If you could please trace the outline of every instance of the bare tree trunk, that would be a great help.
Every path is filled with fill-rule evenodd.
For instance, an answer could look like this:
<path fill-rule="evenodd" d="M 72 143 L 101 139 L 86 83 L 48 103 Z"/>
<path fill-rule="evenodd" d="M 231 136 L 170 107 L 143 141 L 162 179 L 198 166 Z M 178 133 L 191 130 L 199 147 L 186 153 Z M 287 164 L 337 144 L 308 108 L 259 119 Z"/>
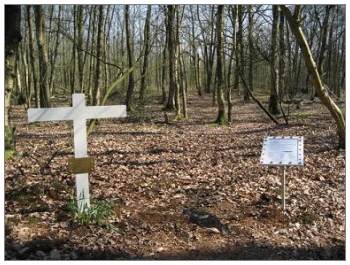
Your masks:
<path fill-rule="evenodd" d="M 162 53 L 162 64 L 161 68 L 162 70 L 161 81 L 162 99 L 162 104 L 166 105 L 166 91 L 165 87 L 166 77 L 167 61 L 167 57 L 168 39 L 168 30 L 166 30 L 164 47 Z M 167 25 L 167 16 L 165 13 L 165 20 L 164 24 Z"/>
<path fill-rule="evenodd" d="M 237 33 L 237 27 L 238 9 L 237 5 L 234 5 L 234 7 L 231 7 L 232 15 L 231 13 L 232 19 L 231 23 L 234 29 L 232 44 L 232 49 L 228 76 L 228 82 L 227 93 L 226 98 L 228 106 L 227 111 L 227 116 L 228 122 L 232 123 L 232 109 L 233 105 L 232 104 L 232 100 L 231 96 L 232 92 L 230 81 L 231 70 L 231 66 L 234 54 L 235 54 L 236 58 L 235 76 L 234 85 L 234 89 L 238 89 L 239 75 L 239 61 L 238 59 L 239 55 L 237 41 L 237 37 L 236 39 Z"/>
<path fill-rule="evenodd" d="M 312 54 L 301 28 L 298 20 L 299 14 L 295 12 L 294 16 L 289 9 L 283 5 L 281 7 L 283 12 L 287 19 L 291 29 L 293 33 L 297 40 L 303 54 L 304 60 L 309 72 L 312 77 L 313 83 L 316 90 L 318 96 L 323 104 L 327 107 L 336 123 L 339 140 L 339 147 L 345 148 L 345 121 L 342 112 L 329 95 L 322 81 L 315 62 L 313 58 Z M 296 10 L 300 10 L 297 7 Z"/>
<path fill-rule="evenodd" d="M 111 5 L 107 5 L 106 10 L 105 16 L 103 24 L 102 37 L 103 46 L 102 53 L 101 55 L 104 61 L 107 62 L 107 51 L 108 47 L 107 28 L 107 23 L 110 12 L 111 8 L 110 10 Z M 109 81 L 107 65 L 105 62 L 103 65 L 103 85 L 101 85 L 101 95 L 105 95 L 107 86 L 108 86 L 108 79 Z"/>
<path fill-rule="evenodd" d="M 332 57 L 334 50 L 333 51 L 334 46 L 333 37 L 334 30 L 333 25 L 334 27 L 334 22 L 335 16 L 334 16 L 331 22 L 330 29 L 328 32 L 328 36 L 327 55 L 327 59 L 326 63 L 327 67 L 326 72 L 326 76 L 325 81 L 326 79 L 327 84 L 331 85 L 332 78 L 334 74 L 337 75 L 337 71 L 332 71 L 332 63 L 333 55 Z M 339 47 L 335 47 L 335 50 L 338 51 Z M 332 87 L 336 90 L 338 88 L 336 87 Z M 335 32 L 335 35 L 337 35 L 337 32 Z M 337 52 L 336 55 L 338 54 Z M 338 69 L 333 69 L 336 70 Z"/>
<path fill-rule="evenodd" d="M 77 24 L 77 52 L 78 72 L 79 92 L 83 92 L 84 90 L 84 84 L 83 80 L 84 76 L 84 64 L 83 43 L 83 8 L 85 8 L 81 5 L 77 5 L 77 14 L 76 18 Z"/>
<path fill-rule="evenodd" d="M 31 105 L 31 88 L 29 71 L 28 60 L 27 52 L 25 48 L 25 43 L 22 42 L 22 45 L 20 45 L 20 54 L 21 62 L 24 74 L 25 93 L 26 104 L 26 108 L 29 108 Z"/>
<path fill-rule="evenodd" d="M 86 50 L 92 50 L 92 47 L 91 34 L 93 26 L 94 12 L 93 13 L 94 7 L 90 7 L 89 14 L 89 21 L 87 33 Z M 85 79 L 83 78 L 84 83 L 83 86 L 84 91 L 83 92 L 89 96 L 90 80 L 90 64 L 88 67 L 89 71 L 88 74 L 88 78 L 87 82 L 85 77 Z M 88 54 L 86 53 L 84 53 L 83 61 L 83 65 L 87 64 L 86 63 L 87 58 Z M 90 62 L 91 60 L 91 55 L 90 57 Z"/>
<path fill-rule="evenodd" d="M 77 7 L 75 6 L 73 6 L 73 38 L 71 56 L 70 67 L 70 82 L 71 94 L 76 93 L 74 92 L 78 91 L 75 87 L 75 81 L 76 63 L 76 34 L 76 16 L 77 18 L 76 11 Z"/>
<path fill-rule="evenodd" d="M 93 76 L 93 71 L 94 61 L 95 61 L 93 56 L 90 56 L 89 68 L 88 89 L 89 100 L 90 104 L 92 102 L 93 94 L 93 80 L 92 74 Z M 92 30 L 91 41 L 92 39 L 91 48 L 91 52 L 95 51 L 94 50 L 94 46 L 93 43 L 95 43 L 96 28 L 97 12 L 97 6 L 93 6 L 92 9 Z"/>
<path fill-rule="evenodd" d="M 209 41 L 205 34 L 206 29 L 202 26 L 202 21 L 199 14 L 199 5 L 197 5 L 197 16 L 203 40 L 204 67 L 206 72 L 205 76 L 206 78 L 206 82 L 205 91 L 206 93 L 210 93 L 213 79 L 213 70 L 214 62 L 215 48 L 214 41 L 215 37 L 214 24 L 214 6 L 211 6 L 210 19 L 210 36 Z M 213 96 L 215 96 L 215 89 L 213 92 Z"/>
<path fill-rule="evenodd" d="M 54 80 L 55 69 L 58 52 L 58 48 L 60 43 L 59 34 L 61 26 L 61 11 L 62 7 L 60 4 L 58 7 L 58 18 L 57 25 L 56 38 L 54 46 L 54 50 L 51 56 L 50 57 L 50 62 L 51 68 L 49 80 L 49 90 L 51 95 L 53 95 L 55 91 L 54 90 L 53 82 Z"/>
<path fill-rule="evenodd" d="M 226 123 L 225 106 L 223 91 L 224 82 L 223 75 L 223 64 L 222 60 L 223 54 L 223 12 L 224 6 L 220 4 L 217 8 L 216 19 L 216 43 L 217 49 L 216 47 L 217 54 L 216 77 L 216 89 L 217 93 L 218 113 L 216 123 L 221 124 Z"/>
<path fill-rule="evenodd" d="M 99 105 L 101 97 L 100 92 L 101 86 L 100 88 L 101 70 L 101 64 L 99 59 L 96 59 L 96 66 L 94 80 L 94 84 L 92 100 L 92 105 Z M 104 8 L 104 6 L 100 4 L 99 9 L 98 21 L 97 32 L 97 39 L 96 56 L 97 58 L 101 58 L 103 42 L 103 33 L 102 35 L 103 28 Z"/>
<path fill-rule="evenodd" d="M 187 111 L 187 89 L 185 73 L 183 59 L 181 55 L 179 50 L 178 58 L 179 60 L 179 66 L 178 64 L 179 70 L 179 83 L 181 91 L 182 107 L 182 115 L 185 119 L 188 118 Z M 178 49 L 180 50 L 180 48 Z"/>
<path fill-rule="evenodd" d="M 21 75 L 19 71 L 19 53 L 17 50 L 17 53 L 15 61 L 15 76 L 16 74 L 15 83 L 15 87 L 14 85 L 15 90 L 15 94 L 17 98 L 16 99 L 16 104 L 21 104 L 21 102 L 18 102 L 23 100 L 18 100 L 23 97 L 23 91 L 21 79 Z"/>
<path fill-rule="evenodd" d="M 30 10 L 32 6 L 28 5 L 26 7 L 26 16 L 28 28 L 28 43 L 30 62 L 32 75 L 34 92 L 35 100 L 35 107 L 39 107 L 39 100 L 38 85 L 35 67 L 34 47 L 34 44 L 32 32 L 32 26 Z"/>
<path fill-rule="evenodd" d="M 180 66 L 179 62 L 180 58 L 180 50 L 179 29 L 180 25 L 179 18 L 179 7 L 175 6 L 176 15 L 176 19 L 175 38 L 174 36 L 175 42 L 175 60 L 173 61 L 174 65 L 175 79 L 176 86 L 175 87 L 175 100 L 176 118 L 180 118 L 181 116 L 180 101 L 180 82 L 182 82 L 182 80 L 180 80 Z"/>
<path fill-rule="evenodd" d="M 192 19 L 191 27 L 191 31 L 192 37 L 191 41 L 192 51 L 192 71 L 194 74 L 194 81 L 196 90 L 199 96 L 203 95 L 202 94 L 201 88 L 199 84 L 199 78 L 198 76 L 199 74 L 197 70 L 198 61 L 197 48 L 195 36 L 194 17 L 192 9 L 192 5 L 190 5 L 191 21 Z"/>
<path fill-rule="evenodd" d="M 134 62 L 134 58 L 131 40 L 130 28 L 129 9 L 129 5 L 125 5 L 124 14 L 125 21 L 126 39 L 127 50 L 128 60 L 128 67 L 130 68 L 132 67 Z M 134 89 L 134 80 L 133 71 L 129 73 L 128 83 L 128 87 L 127 91 L 126 100 L 127 110 L 130 111 L 132 110 L 132 101 Z"/>
<path fill-rule="evenodd" d="M 325 54 L 327 43 L 328 27 L 329 25 L 328 20 L 329 22 L 330 11 L 332 7 L 333 6 L 329 5 L 324 7 L 326 11 L 325 14 L 324 22 L 323 20 L 321 31 L 321 42 L 319 51 L 318 56 L 317 63 L 318 71 L 322 76 L 323 68 L 324 54 Z"/>
<path fill-rule="evenodd" d="M 214 44 L 215 40 L 215 32 L 216 32 L 214 28 L 215 21 L 214 20 L 214 10 L 215 6 L 213 4 L 211 7 L 211 13 L 210 11 L 211 16 L 210 25 L 211 25 L 210 30 L 210 35 L 209 54 L 209 62 L 208 60 L 209 65 L 209 69 L 208 78 L 209 78 L 208 83 L 208 92 L 210 93 L 213 82 L 214 72 L 214 59 L 215 55 L 216 47 Z M 215 99 L 216 89 L 213 89 L 213 100 L 214 104 L 216 102 Z"/>
<path fill-rule="evenodd" d="M 340 54 L 341 62 L 341 66 L 342 72 L 341 77 L 340 88 L 344 90 L 344 94 L 345 92 L 345 51 L 346 53 L 345 48 L 346 41 L 345 36 L 346 36 L 344 32 L 344 34 L 343 37 L 341 41 L 342 41 L 341 56 Z M 339 88 L 339 98 L 341 94 L 340 89 Z"/>
<path fill-rule="evenodd" d="M 240 66 L 242 60 L 240 58 L 241 52 L 240 52 L 242 48 L 241 46 L 242 40 L 242 23 L 240 22 L 242 18 L 242 12 L 241 7 L 240 5 L 236 5 L 236 9 L 235 13 L 237 16 L 237 22 L 238 26 L 236 34 L 236 39 L 235 58 L 235 74 L 234 85 L 233 89 L 239 91 L 239 84 L 241 68 L 241 64 Z"/>
<path fill-rule="evenodd" d="M 333 6 L 328 5 L 324 7 L 326 11 L 324 20 L 322 24 L 321 31 L 321 39 L 320 46 L 317 59 L 317 65 L 319 74 L 322 76 L 323 72 L 323 65 L 324 55 L 326 48 L 327 37 L 329 16 L 330 15 L 330 11 L 332 7 Z M 316 91 L 317 90 L 313 89 L 311 95 L 311 100 L 313 100 L 316 95 Z"/>
<path fill-rule="evenodd" d="M 184 68 L 183 57 L 181 53 L 180 40 L 180 28 L 181 26 L 179 10 L 177 10 L 176 41 L 176 60 L 177 76 L 177 80 L 179 91 L 178 95 L 181 92 L 182 111 L 181 110 L 180 112 L 180 107 L 178 105 L 177 115 L 181 116 L 181 112 L 182 112 L 182 116 L 182 117 L 186 119 L 188 115 L 187 114 L 187 88 L 185 72 Z M 183 10 L 182 13 L 183 15 Z"/>
<path fill-rule="evenodd" d="M 279 62 L 278 48 L 277 42 L 279 34 L 279 16 L 280 12 L 279 10 L 279 6 L 275 5 L 273 5 L 273 16 L 272 33 L 271 56 L 271 77 L 272 81 L 271 88 L 269 103 L 269 111 L 273 114 L 278 114 L 280 113 L 279 104 L 278 106 L 279 94 L 279 72 L 278 68 Z"/>
<path fill-rule="evenodd" d="M 254 91 L 253 86 L 253 61 L 254 55 L 253 40 L 252 36 L 253 26 L 253 18 L 252 7 L 250 4 L 248 7 L 248 34 L 249 54 L 249 64 L 248 83 L 249 87 L 251 91 Z M 247 90 L 246 93 L 244 95 L 244 100 L 245 102 L 249 101 L 249 94 Z"/>
<path fill-rule="evenodd" d="M 238 7 L 238 21 L 239 27 L 238 42 L 240 43 L 239 46 L 239 61 L 240 59 L 239 66 L 239 70 L 242 77 L 245 78 L 245 59 L 244 54 L 243 35 L 243 16 L 244 6 L 240 5 Z M 243 101 L 247 101 L 249 97 L 249 94 L 247 88 L 243 86 Z"/>
<path fill-rule="evenodd" d="M 141 75 L 141 83 L 139 99 L 142 103 L 144 101 L 146 86 L 147 75 L 148 61 L 148 56 L 150 52 L 150 26 L 151 10 L 152 6 L 148 4 L 146 19 L 144 29 L 144 54 L 142 70 Z"/>
<path fill-rule="evenodd" d="M 239 93 L 239 85 L 240 75 L 241 71 L 243 73 L 244 71 L 242 63 L 245 59 L 241 58 L 243 54 L 243 50 L 242 43 L 243 35 L 242 30 L 243 32 L 242 23 L 242 7 L 241 5 L 237 5 L 237 12 L 238 28 L 236 40 L 236 48 L 235 55 L 236 58 L 235 75 L 234 90 L 238 90 Z"/>
<path fill-rule="evenodd" d="M 167 26 L 168 36 L 169 37 L 168 42 L 168 51 L 169 73 L 169 88 L 168 101 L 166 107 L 167 110 L 174 110 L 175 108 L 175 95 L 177 88 L 177 83 L 176 81 L 174 63 L 176 58 L 175 53 L 176 53 L 175 42 L 175 34 L 174 30 L 175 14 L 175 6 L 173 5 L 169 5 L 167 6 L 168 12 L 168 22 Z"/>
<path fill-rule="evenodd" d="M 40 81 L 40 107 L 50 107 L 49 94 L 48 79 L 47 81 L 48 73 L 48 59 L 46 43 L 45 28 L 45 21 L 42 6 L 36 5 L 34 8 L 35 15 L 36 29 L 37 42 L 39 58 Z"/>
<path fill-rule="evenodd" d="M 286 26 L 286 42 L 288 43 L 287 48 L 287 66 L 288 64 L 287 73 L 287 81 L 285 85 L 285 89 L 284 93 L 287 94 L 289 94 L 291 90 L 291 83 L 292 71 L 291 67 L 292 63 L 292 47 L 291 49 L 292 44 L 290 40 L 290 31 L 288 26 Z"/>
<path fill-rule="evenodd" d="M 284 20 L 284 15 L 282 14 L 280 14 L 279 34 L 279 54 L 280 52 L 279 61 L 279 86 L 280 98 L 283 98 L 283 96 L 285 92 L 285 50 L 284 29 L 285 25 Z"/>
<path fill-rule="evenodd" d="M 18 45 L 22 38 L 20 30 L 21 12 L 21 7 L 17 5 L 5 5 L 5 65 L 5 115 L 4 119 L 5 131 L 5 150 L 9 150 L 14 149 L 14 143 L 13 130 L 10 125 L 9 120 L 9 115 L 10 103 L 11 95 L 15 81 L 15 64 L 16 58 L 18 51 Z"/>

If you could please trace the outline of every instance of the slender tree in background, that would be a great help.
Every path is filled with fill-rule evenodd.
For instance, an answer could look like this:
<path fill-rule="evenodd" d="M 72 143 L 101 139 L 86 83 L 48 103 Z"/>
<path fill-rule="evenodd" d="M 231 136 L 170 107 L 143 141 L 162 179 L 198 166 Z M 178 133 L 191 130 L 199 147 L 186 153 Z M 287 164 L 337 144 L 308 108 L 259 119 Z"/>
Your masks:
<path fill-rule="evenodd" d="M 218 108 L 218 115 L 215 123 L 222 124 L 226 122 L 225 107 L 225 105 L 223 91 L 224 82 L 223 75 L 223 62 L 222 64 L 223 58 L 223 12 L 224 6 L 220 4 L 217 8 L 216 19 L 216 47 L 217 55 L 216 62 L 217 60 L 216 69 L 216 79 L 215 77 L 216 83 L 217 98 Z"/>
<path fill-rule="evenodd" d="M 39 107 L 39 100 L 38 85 L 36 71 L 36 66 L 34 54 L 34 44 L 32 31 L 31 12 L 31 6 L 27 4 L 26 9 L 26 18 L 28 29 L 28 50 L 30 61 L 29 59 L 29 64 L 31 67 L 31 72 L 33 83 L 35 102 L 35 107 Z"/>
<path fill-rule="evenodd" d="M 322 24 L 320 34 L 321 32 L 321 37 L 318 54 L 317 57 L 317 63 L 318 71 L 321 76 L 323 75 L 323 69 L 324 56 L 326 49 L 327 43 L 327 39 L 329 24 L 330 11 L 332 7 L 331 5 L 326 5 L 325 8 L 325 16 Z M 312 88 L 311 99 L 313 100 L 316 95 L 316 90 Z"/>
<path fill-rule="evenodd" d="M 84 9 L 82 5 L 78 5 L 77 8 L 76 20 L 77 26 L 77 52 L 78 72 L 78 82 L 79 92 L 83 92 L 84 90 L 84 81 L 83 83 L 84 77 L 84 62 L 83 43 L 83 39 L 84 41 L 83 34 L 84 34 L 83 29 L 83 13 Z"/>
<path fill-rule="evenodd" d="M 144 29 L 144 47 L 143 64 L 141 74 L 141 83 L 139 99 L 142 103 L 144 101 L 146 86 L 147 75 L 148 65 L 148 58 L 150 51 L 150 23 L 152 7 L 151 5 L 148 5 L 146 19 Z"/>
<path fill-rule="evenodd" d="M 6 27 L 5 36 L 5 115 L 4 119 L 5 133 L 5 150 L 11 150 L 13 147 L 13 130 L 9 123 L 9 110 L 10 106 L 11 94 L 13 90 L 15 81 L 15 63 L 18 51 L 18 45 L 22 38 L 20 29 L 21 17 L 21 10 L 20 6 L 16 5 L 5 5 L 5 29 Z"/>
<path fill-rule="evenodd" d="M 94 44 L 96 41 L 96 25 L 99 23 L 96 23 L 98 18 L 97 9 L 99 8 L 96 6 L 92 6 L 91 9 L 91 32 L 91 41 L 92 39 L 91 47 L 91 51 L 94 51 Z M 94 64 L 96 60 L 96 58 L 92 56 L 90 56 L 89 65 L 89 72 L 88 81 L 87 83 L 89 88 L 88 91 L 89 98 L 89 102 L 92 102 L 93 94 L 93 72 Z"/>
<path fill-rule="evenodd" d="M 166 95 L 166 91 L 165 84 L 166 86 L 167 62 L 167 58 L 168 40 L 168 30 L 166 30 L 165 35 L 165 40 L 163 49 L 162 54 L 162 62 L 161 66 L 162 70 L 161 79 L 162 100 L 162 104 L 164 104 L 165 105 L 167 101 Z M 165 11 L 163 12 L 165 13 L 164 18 L 164 24 L 167 25 L 167 10 L 168 9 L 164 8 Z"/>
<path fill-rule="evenodd" d="M 97 35 L 96 60 L 96 64 L 94 80 L 94 84 L 92 98 L 92 105 L 98 105 L 100 104 L 101 94 L 100 96 L 101 88 L 100 80 L 101 78 L 101 61 L 100 59 L 102 55 L 103 41 L 103 35 L 102 31 L 103 31 L 104 10 L 104 6 L 100 4 L 99 9 L 98 20 L 97 31 Z"/>
<path fill-rule="evenodd" d="M 31 79 L 30 72 L 28 64 L 29 60 L 28 50 L 26 48 L 26 42 L 28 37 L 28 33 L 25 29 L 23 33 L 24 37 L 24 41 L 20 44 L 19 49 L 19 53 L 20 59 L 18 60 L 17 69 L 20 72 L 17 74 L 23 73 L 24 92 L 23 90 L 22 93 L 24 93 L 24 100 L 26 105 L 25 107 L 26 109 L 31 107 L 32 89 Z M 25 25 L 25 20 L 21 20 Z"/>
<path fill-rule="evenodd" d="M 248 74 L 248 85 L 250 90 L 253 91 L 253 64 L 254 56 L 253 39 L 252 34 L 253 36 L 253 16 L 252 7 L 250 4 L 247 9 L 248 13 L 248 37 L 249 51 Z M 249 101 L 249 94 L 247 90 L 246 93 L 244 95 L 244 100 L 245 102 Z"/>
<path fill-rule="evenodd" d="M 184 119 L 188 118 L 187 109 L 187 89 L 185 73 L 184 64 L 183 59 L 180 52 L 180 46 L 179 48 L 179 58 L 178 62 L 179 72 L 179 83 L 181 95 L 181 99 L 182 105 L 181 103 L 182 109 L 182 115 Z"/>
<path fill-rule="evenodd" d="M 73 20 L 73 33 L 72 48 L 71 53 L 70 72 L 70 86 L 71 92 L 72 94 L 76 92 L 77 90 L 75 86 L 76 68 L 76 63 L 77 37 L 77 22 L 76 24 L 77 18 L 77 6 L 73 6 L 72 14 Z"/>
<path fill-rule="evenodd" d="M 177 86 L 176 99 L 177 102 L 176 106 L 177 110 L 177 116 L 180 117 L 187 118 L 187 91 L 186 79 L 182 54 L 180 40 L 180 35 L 181 21 L 184 13 L 184 8 L 182 8 L 182 11 L 180 15 L 180 10 L 181 9 L 177 8 L 176 13 L 176 57 L 175 62 Z M 181 110 L 180 107 L 180 101 L 179 97 L 181 96 Z"/>
<path fill-rule="evenodd" d="M 283 98 L 283 96 L 285 92 L 285 55 L 286 57 L 285 50 L 285 39 L 284 41 L 285 35 L 285 29 L 284 31 L 285 25 L 285 19 L 283 14 L 281 12 L 280 16 L 279 33 L 279 86 L 280 98 Z"/>
<path fill-rule="evenodd" d="M 180 49 L 179 36 L 180 18 L 179 9 L 176 5 L 175 8 L 175 23 L 174 36 L 174 50 L 175 48 L 174 55 L 174 62 L 173 60 L 174 68 L 174 79 L 176 84 L 175 87 L 175 102 L 176 118 L 181 118 L 180 97 L 180 91 L 182 84 L 180 86 L 180 82 L 182 82 L 182 80 L 180 80 L 180 67 L 179 63 L 180 57 Z"/>
<path fill-rule="evenodd" d="M 166 28 L 167 32 L 168 40 L 168 51 L 169 73 L 169 86 L 168 101 L 166 107 L 167 110 L 174 110 L 175 108 L 175 95 L 177 88 L 177 84 L 176 80 L 174 63 L 176 58 L 175 53 L 176 53 L 175 44 L 176 39 L 175 38 L 175 31 L 174 27 L 175 23 L 175 6 L 173 5 L 168 5 L 167 8 L 167 21 L 168 23 Z"/>
<path fill-rule="evenodd" d="M 213 81 L 213 68 L 214 64 L 215 48 L 216 50 L 214 39 L 215 39 L 214 20 L 214 10 L 215 6 L 213 5 L 209 7 L 209 15 L 208 24 L 206 28 L 204 25 L 201 16 L 200 17 L 199 5 L 197 5 L 197 17 L 203 42 L 202 44 L 203 54 L 204 66 L 206 74 L 205 75 L 205 92 L 210 94 Z M 213 94 L 215 96 L 215 89 Z"/>
<path fill-rule="evenodd" d="M 132 67 L 134 62 L 133 47 L 131 40 L 130 24 L 129 13 L 129 5 L 125 5 L 124 12 L 125 25 L 126 39 L 127 52 L 128 62 L 128 67 L 130 68 Z M 128 85 L 126 99 L 127 110 L 130 111 L 132 110 L 132 101 L 134 89 L 134 77 L 133 72 L 130 72 L 129 75 L 128 81 Z"/>
<path fill-rule="evenodd" d="M 236 58 L 235 73 L 234 90 L 238 90 L 239 93 L 239 86 L 240 74 L 244 72 L 242 62 L 244 62 L 244 58 L 242 58 L 243 54 L 243 49 L 242 45 L 243 41 L 243 20 L 242 7 L 241 5 L 237 5 L 237 19 L 238 27 L 236 37 L 236 45 L 235 56 Z"/>
<path fill-rule="evenodd" d="M 281 7 L 283 12 L 287 19 L 290 26 L 291 30 L 296 38 L 299 45 L 303 54 L 304 61 L 311 76 L 312 76 L 313 84 L 316 90 L 317 95 L 330 112 L 337 125 L 337 129 L 339 140 L 339 145 L 341 148 L 345 148 L 345 121 L 342 112 L 329 95 L 326 88 L 323 83 L 316 64 L 314 60 L 311 52 L 303 32 L 300 26 L 300 17 L 299 19 L 300 6 L 296 6 L 295 10 L 293 15 L 291 12 L 286 6 L 282 5 Z"/>
<path fill-rule="evenodd" d="M 237 47 L 237 26 L 238 10 L 237 5 L 235 5 L 230 9 L 231 13 L 231 22 L 233 29 L 233 33 L 232 48 L 229 65 L 228 78 L 226 93 L 227 107 L 227 118 L 228 122 L 232 122 L 232 95 L 231 97 L 232 91 L 232 87 L 230 82 L 231 70 L 234 55 L 235 53 L 236 58 L 235 77 L 234 84 L 234 88 L 236 89 L 238 88 L 239 76 L 239 64 L 237 58 L 237 57 L 239 53 Z"/>
<path fill-rule="evenodd" d="M 278 45 L 279 27 L 279 16 L 280 12 L 279 10 L 279 6 L 275 5 L 273 5 L 273 16 L 272 29 L 271 52 L 271 82 L 272 80 L 269 102 L 269 111 L 273 114 L 279 114 L 280 112 L 278 101 L 279 99 L 279 69 L 278 71 L 279 63 Z"/>
<path fill-rule="evenodd" d="M 239 31 L 238 40 L 240 44 L 239 45 L 239 65 L 240 77 L 245 79 L 245 69 L 246 71 L 245 62 L 245 46 L 243 40 L 244 39 L 243 35 L 244 29 L 243 25 L 244 21 L 244 12 L 245 8 L 243 5 L 239 5 L 238 20 L 239 27 Z M 244 102 L 248 101 L 249 97 L 248 89 L 243 84 L 243 100 Z"/>
<path fill-rule="evenodd" d="M 192 71 L 194 75 L 194 79 L 195 87 L 197 91 L 199 96 L 203 95 L 202 94 L 202 90 L 199 83 L 199 73 L 198 68 L 199 60 L 197 51 L 197 47 L 196 42 L 195 33 L 194 16 L 192 8 L 192 5 L 190 5 L 191 21 L 192 19 L 191 28 L 191 33 L 192 37 L 191 41 L 192 51 L 191 49 L 192 55 L 191 54 L 192 64 Z"/>
<path fill-rule="evenodd" d="M 57 25 L 56 32 L 56 38 L 54 46 L 54 49 L 49 58 L 50 58 L 50 69 L 49 86 L 49 90 L 51 95 L 53 95 L 55 93 L 54 89 L 56 88 L 55 87 L 53 83 L 55 74 L 57 58 L 58 54 L 58 50 L 60 42 L 61 21 L 61 17 L 62 7 L 60 4 L 58 7 L 58 19 L 56 25 Z"/>
<path fill-rule="evenodd" d="M 35 15 L 36 33 L 38 51 L 39 59 L 39 67 L 40 77 L 39 81 L 40 107 L 50 107 L 49 95 L 48 76 L 48 59 L 46 42 L 45 25 L 45 19 L 42 7 L 43 6 L 37 5 L 34 8 Z"/>

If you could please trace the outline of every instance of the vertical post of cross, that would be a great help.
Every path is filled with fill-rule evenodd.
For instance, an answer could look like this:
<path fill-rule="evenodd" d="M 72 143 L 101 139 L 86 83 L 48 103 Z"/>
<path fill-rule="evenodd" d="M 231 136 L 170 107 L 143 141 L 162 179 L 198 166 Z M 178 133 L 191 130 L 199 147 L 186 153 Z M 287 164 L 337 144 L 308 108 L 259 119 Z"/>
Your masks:
<path fill-rule="evenodd" d="M 82 117 L 84 115 L 85 101 L 85 94 L 73 94 L 72 99 L 73 111 L 78 114 L 79 113 L 82 115 L 75 115 L 73 120 L 74 134 L 74 146 L 75 158 L 80 158 L 87 157 L 87 140 L 86 123 L 86 119 Z M 79 212 L 85 209 L 90 207 L 90 203 L 89 182 L 88 173 L 83 173 L 79 174 L 75 174 L 76 180 L 76 195 Z"/>

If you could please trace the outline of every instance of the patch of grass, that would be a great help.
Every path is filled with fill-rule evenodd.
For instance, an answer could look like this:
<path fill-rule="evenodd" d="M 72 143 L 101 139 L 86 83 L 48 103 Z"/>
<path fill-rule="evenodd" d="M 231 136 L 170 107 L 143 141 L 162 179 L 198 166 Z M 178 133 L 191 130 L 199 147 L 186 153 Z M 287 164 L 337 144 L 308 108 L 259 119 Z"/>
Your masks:
<path fill-rule="evenodd" d="M 179 121 L 186 120 L 186 118 L 181 114 L 177 115 L 176 115 L 174 119 L 174 121 Z"/>
<path fill-rule="evenodd" d="M 305 211 L 301 213 L 295 218 L 294 222 L 298 222 L 303 224 L 310 225 L 315 221 L 317 220 L 317 215 L 314 213 L 309 211 Z"/>
<path fill-rule="evenodd" d="M 71 213 L 75 222 L 83 226 L 87 225 L 91 225 L 91 224 L 111 229 L 116 228 L 108 222 L 115 216 L 114 205 L 111 203 L 104 200 L 96 201 L 92 201 L 89 208 L 86 207 L 83 211 L 79 211 L 78 208 L 76 199 L 71 199 L 68 204 L 68 209 Z"/>
<path fill-rule="evenodd" d="M 28 224 L 33 225 L 35 225 L 39 223 L 40 221 L 40 220 L 37 216 L 31 215 L 28 217 Z"/>
<path fill-rule="evenodd" d="M 295 117 L 299 119 L 306 119 L 310 118 L 313 114 L 310 112 L 299 112 L 295 114 Z"/>
<path fill-rule="evenodd" d="M 9 160 L 13 158 L 16 154 L 17 153 L 13 150 L 5 150 L 5 160 Z"/>

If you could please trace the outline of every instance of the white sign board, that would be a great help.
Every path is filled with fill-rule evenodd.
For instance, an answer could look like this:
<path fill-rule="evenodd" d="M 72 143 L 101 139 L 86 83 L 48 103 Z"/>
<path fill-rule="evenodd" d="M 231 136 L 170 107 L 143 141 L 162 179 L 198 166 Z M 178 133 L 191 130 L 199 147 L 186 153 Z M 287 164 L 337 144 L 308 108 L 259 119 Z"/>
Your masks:
<path fill-rule="evenodd" d="M 264 139 L 262 151 L 261 156 L 260 163 L 264 165 L 292 165 L 303 166 L 304 164 L 303 141 L 303 137 L 291 136 L 269 136 Z"/>
<path fill-rule="evenodd" d="M 74 148 L 75 158 L 83 158 L 88 156 L 87 151 L 87 141 L 86 122 L 88 119 L 109 118 L 115 118 L 126 117 L 126 105 L 112 106 L 85 106 L 85 94 L 72 94 L 72 107 L 46 108 L 40 108 L 36 109 L 30 108 L 28 110 L 28 122 L 45 121 L 53 121 L 72 120 L 74 129 Z M 89 184 L 88 173 L 83 173 L 81 174 L 76 174 L 76 191 L 78 207 L 81 210 L 86 207 L 90 206 Z"/>

